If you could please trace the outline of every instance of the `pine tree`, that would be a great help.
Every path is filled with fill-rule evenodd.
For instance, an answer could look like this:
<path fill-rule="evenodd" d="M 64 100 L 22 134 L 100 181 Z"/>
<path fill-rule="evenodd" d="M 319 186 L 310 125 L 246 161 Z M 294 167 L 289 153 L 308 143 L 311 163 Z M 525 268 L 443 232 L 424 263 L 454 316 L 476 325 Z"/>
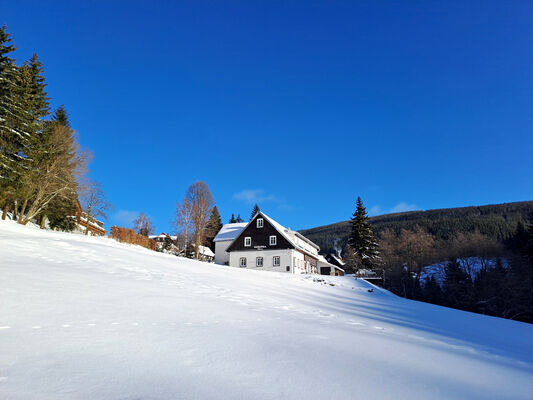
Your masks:
<path fill-rule="evenodd" d="M 0 205 L 4 210 L 3 218 L 5 219 L 5 213 L 10 205 L 15 201 L 17 187 L 20 180 L 20 170 L 18 167 L 18 159 L 17 155 L 21 149 L 21 142 L 24 137 L 21 131 L 23 109 L 20 103 L 19 71 L 14 59 L 9 56 L 15 49 L 11 36 L 4 25 L 0 30 Z"/>
<path fill-rule="evenodd" d="M 447 264 L 445 268 L 445 278 L 443 284 L 443 290 L 445 298 L 445 304 L 451 307 L 466 310 L 470 310 L 472 306 L 473 287 L 470 275 L 464 271 L 464 270 L 456 259 L 452 259 Z"/>
<path fill-rule="evenodd" d="M 236 223 L 237 221 L 235 218 L 234 214 L 232 212 L 231 220 L 230 218 L 229 223 Z"/>
<path fill-rule="evenodd" d="M 260 212 L 260 209 L 258 205 L 259 204 L 255 204 L 254 208 L 253 209 L 250 217 L 250 221 L 252 220 L 255 215 L 259 212 Z"/>
<path fill-rule="evenodd" d="M 239 213 L 236 219 L 236 222 L 239 223 L 245 222 L 244 221 L 241 217 Z"/>
<path fill-rule="evenodd" d="M 66 191 L 59 196 L 55 197 L 43 211 L 41 226 L 43 229 L 48 218 L 51 229 L 56 229 L 64 231 L 71 231 L 75 229 L 76 225 L 75 220 L 71 217 L 75 214 L 78 198 L 77 191 L 77 187 L 75 175 L 75 170 L 78 165 L 70 164 L 70 179 L 73 184 L 73 191 Z M 77 143 L 74 138 L 74 132 L 71 127 L 68 115 L 62 104 L 55 112 L 50 122 L 48 122 L 46 129 L 50 130 L 58 126 L 64 127 L 67 131 L 66 134 L 70 136 L 67 140 L 69 144 L 62 151 L 63 155 L 67 151 L 66 155 L 72 160 L 76 158 Z M 55 156 L 61 155 L 56 152 Z"/>
<path fill-rule="evenodd" d="M 22 184 L 18 188 L 17 196 L 23 201 L 18 223 L 23 223 L 25 210 L 28 204 L 36 194 L 38 188 L 32 185 L 37 175 L 42 176 L 44 164 L 49 164 L 56 155 L 51 152 L 51 135 L 56 133 L 55 126 L 47 130 L 48 124 L 44 119 L 49 113 L 49 99 L 45 90 L 46 86 L 42 64 L 35 53 L 30 60 L 25 62 L 20 69 L 21 104 L 25 111 L 24 118 L 25 137 L 20 162 L 22 166 Z M 63 132 L 68 135 L 67 131 Z"/>
<path fill-rule="evenodd" d="M 64 105 L 60 105 L 52 117 L 53 121 L 62 125 L 69 128 L 71 127 L 69 117 Z"/>
<path fill-rule="evenodd" d="M 358 197 L 356 210 L 353 215 L 351 221 L 351 235 L 349 239 L 349 243 L 362 266 L 367 269 L 372 269 L 378 266 L 381 262 L 378 249 L 378 244 L 375 238 L 374 233 L 367 214 L 366 210 L 360 197 Z"/>
<path fill-rule="evenodd" d="M 219 212 L 217 207 L 214 206 L 210 217 L 207 226 L 206 239 L 206 243 L 209 248 L 214 251 L 214 244 L 213 240 L 223 226 Z"/>

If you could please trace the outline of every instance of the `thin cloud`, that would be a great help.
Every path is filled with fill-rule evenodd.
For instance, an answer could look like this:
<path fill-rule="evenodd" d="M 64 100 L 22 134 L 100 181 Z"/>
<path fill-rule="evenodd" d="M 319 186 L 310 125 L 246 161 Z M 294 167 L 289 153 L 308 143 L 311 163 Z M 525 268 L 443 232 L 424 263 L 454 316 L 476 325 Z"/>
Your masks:
<path fill-rule="evenodd" d="M 278 200 L 275 196 L 270 194 L 266 194 L 263 189 L 246 189 L 241 191 L 234 194 L 233 199 L 241 201 L 247 204 L 250 204 L 266 202 L 277 202 Z"/>
<path fill-rule="evenodd" d="M 369 215 L 378 215 L 382 213 L 381 207 L 378 205 L 376 205 L 369 209 Z"/>
<path fill-rule="evenodd" d="M 123 210 L 118 210 L 113 216 L 113 220 L 123 226 L 128 227 L 132 226 L 133 224 L 134 219 L 138 218 L 139 212 L 135 211 Z"/>
<path fill-rule="evenodd" d="M 387 214 L 406 212 L 418 210 L 421 209 L 417 205 L 413 204 L 409 204 L 405 202 L 400 202 L 390 209 L 384 211 L 381 206 L 377 205 L 374 206 L 369 209 L 368 214 L 372 216 Z"/>
<path fill-rule="evenodd" d="M 392 208 L 389 212 L 392 213 L 397 213 L 418 210 L 419 208 L 417 205 L 413 204 L 408 204 L 404 202 L 400 202 Z"/>

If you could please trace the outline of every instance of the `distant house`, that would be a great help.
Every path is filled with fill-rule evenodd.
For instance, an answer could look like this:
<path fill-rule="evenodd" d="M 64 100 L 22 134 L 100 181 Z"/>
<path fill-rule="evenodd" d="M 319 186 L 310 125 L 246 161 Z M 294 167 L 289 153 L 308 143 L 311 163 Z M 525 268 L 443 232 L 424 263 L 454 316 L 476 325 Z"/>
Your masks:
<path fill-rule="evenodd" d="M 226 263 L 233 267 L 287 272 L 295 274 L 300 273 L 318 273 L 319 247 L 314 243 L 299 233 L 286 228 L 275 221 L 262 212 L 258 212 L 248 224 L 229 224 L 224 226 L 214 240 L 216 244 L 215 253 L 215 260 L 222 265 Z"/>
<path fill-rule="evenodd" d="M 215 259 L 215 254 L 210 248 L 206 246 L 200 245 L 199 248 L 199 254 L 198 259 L 202 261 L 213 262 Z M 193 251 L 194 252 L 194 244 L 192 244 L 193 250 Z M 196 255 L 193 253 L 193 258 Z"/>
<path fill-rule="evenodd" d="M 169 237 L 175 245 L 178 237 L 176 236 L 167 235 L 167 234 L 163 232 L 158 235 L 152 235 L 148 236 L 149 238 L 157 242 L 158 243 L 164 243 L 166 238 Z"/>
<path fill-rule="evenodd" d="M 84 232 L 88 228 L 89 234 L 95 236 L 105 236 L 107 232 L 103 227 L 104 223 L 91 217 L 92 221 L 88 221 L 86 212 L 83 210 L 79 201 L 77 201 L 75 218 L 77 223 L 81 228 Z"/>
<path fill-rule="evenodd" d="M 345 264 L 345 262 L 338 256 L 334 254 L 329 254 L 325 256 L 325 258 L 328 263 L 332 264 L 341 269 L 344 270 Z"/>
<path fill-rule="evenodd" d="M 161 251 L 170 252 L 174 254 L 175 254 L 180 251 L 179 250 L 177 246 L 177 236 L 175 236 L 169 235 L 163 232 L 158 235 L 152 235 L 148 236 L 148 238 L 153 240 L 156 242 L 157 250 Z M 171 243 L 170 249 L 164 250 L 165 242 L 167 238 L 171 240 L 172 244 Z"/>
<path fill-rule="evenodd" d="M 342 276 L 345 274 L 345 270 L 337 265 L 331 263 L 327 261 L 327 260 L 324 256 L 320 255 L 319 254 L 318 264 L 318 268 L 319 274 L 323 275 L 327 275 Z"/>

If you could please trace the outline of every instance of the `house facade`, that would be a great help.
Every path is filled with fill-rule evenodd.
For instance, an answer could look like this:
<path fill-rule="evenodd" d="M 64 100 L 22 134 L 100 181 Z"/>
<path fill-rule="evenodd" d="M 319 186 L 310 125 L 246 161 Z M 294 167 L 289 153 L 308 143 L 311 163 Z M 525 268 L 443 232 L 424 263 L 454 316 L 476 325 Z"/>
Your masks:
<path fill-rule="evenodd" d="M 232 233 L 229 235 L 230 227 L 224 232 L 224 226 L 221 231 L 222 235 L 215 238 L 216 247 L 215 256 L 215 261 L 222 264 L 226 263 L 233 267 L 283 272 L 294 273 L 318 273 L 319 247 L 299 233 L 284 227 L 260 211 L 243 227 L 233 227 Z M 220 240 L 229 236 L 234 236 L 230 243 L 222 243 L 218 246 L 219 242 L 228 242 L 228 240 Z"/>
<path fill-rule="evenodd" d="M 242 231 L 247 225 L 247 223 L 229 223 L 224 225 L 213 240 L 215 244 L 215 263 L 223 265 L 229 265 L 229 253 L 226 251 L 229 246 Z"/>

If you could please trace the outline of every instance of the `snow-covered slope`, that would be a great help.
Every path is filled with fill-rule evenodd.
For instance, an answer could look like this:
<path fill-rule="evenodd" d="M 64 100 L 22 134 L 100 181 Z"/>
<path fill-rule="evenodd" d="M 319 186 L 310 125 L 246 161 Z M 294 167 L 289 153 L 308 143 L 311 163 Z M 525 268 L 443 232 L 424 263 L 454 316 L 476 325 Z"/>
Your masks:
<path fill-rule="evenodd" d="M 533 395 L 533 326 L 405 300 L 379 289 L 369 292 L 371 284 L 343 277 L 327 278 L 327 283 L 314 281 L 313 277 L 244 270 L 187 260 L 100 238 L 45 231 L 0 221 L 0 399 L 441 399 L 531 399 Z"/>

